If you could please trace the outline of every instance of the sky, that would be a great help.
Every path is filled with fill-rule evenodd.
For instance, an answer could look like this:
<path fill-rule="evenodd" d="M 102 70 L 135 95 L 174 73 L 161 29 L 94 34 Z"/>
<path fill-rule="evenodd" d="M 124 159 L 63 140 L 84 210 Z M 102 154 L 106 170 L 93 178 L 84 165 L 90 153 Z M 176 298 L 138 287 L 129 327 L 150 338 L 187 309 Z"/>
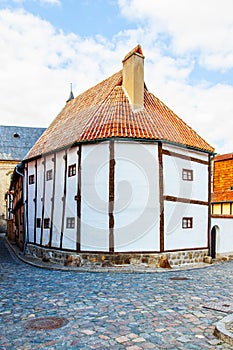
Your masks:
<path fill-rule="evenodd" d="M 141 45 L 145 59 L 145 81 L 148 89 L 178 115 L 216 149 L 216 153 L 229 153 L 233 151 L 233 0 L 85 0 L 0 0 L 0 125 L 9 125 L 43 127 L 48 127 L 53 120 L 64 106 L 69 95 L 71 82 L 75 96 L 122 69 L 122 58 L 138 44 Z"/>

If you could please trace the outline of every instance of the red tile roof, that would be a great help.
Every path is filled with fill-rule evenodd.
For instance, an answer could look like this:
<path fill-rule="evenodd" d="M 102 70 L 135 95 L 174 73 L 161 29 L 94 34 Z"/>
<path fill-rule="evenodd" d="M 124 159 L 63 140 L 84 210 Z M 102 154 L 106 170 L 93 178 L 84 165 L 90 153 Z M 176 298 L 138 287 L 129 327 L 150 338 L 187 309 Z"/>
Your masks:
<path fill-rule="evenodd" d="M 133 111 L 125 94 L 122 87 L 122 70 L 71 100 L 65 106 L 27 155 L 26 159 L 37 157 L 49 152 L 67 147 L 80 142 L 91 142 L 97 140 L 102 140 L 112 138 L 128 138 L 138 140 L 162 140 L 191 147 L 209 152 L 214 152 L 213 148 L 161 101 L 152 94 L 144 86 L 144 107 L 138 111 Z"/>
<path fill-rule="evenodd" d="M 233 153 L 227 153 L 229 154 L 217 155 L 214 157 L 214 162 L 220 161 L 233 159 Z"/>

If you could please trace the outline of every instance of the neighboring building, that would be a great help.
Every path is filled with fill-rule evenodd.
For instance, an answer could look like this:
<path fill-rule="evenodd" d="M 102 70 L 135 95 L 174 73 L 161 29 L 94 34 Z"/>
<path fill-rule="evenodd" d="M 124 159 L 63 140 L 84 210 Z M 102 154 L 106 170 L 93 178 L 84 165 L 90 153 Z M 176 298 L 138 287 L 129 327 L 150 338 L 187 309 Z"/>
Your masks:
<path fill-rule="evenodd" d="M 25 169 L 27 246 L 29 251 L 47 250 L 79 253 L 83 259 L 90 257 L 119 261 L 133 257 L 150 257 L 157 254 L 166 254 L 180 262 L 202 261 L 204 255 L 208 255 L 210 222 L 210 159 L 214 149 L 162 102 L 149 91 L 144 82 L 144 57 L 139 45 L 123 59 L 123 69 L 75 98 L 71 95 L 64 108 L 32 148 L 23 162 Z"/>
<path fill-rule="evenodd" d="M 13 241 L 18 245 L 22 251 L 25 245 L 24 224 L 25 220 L 24 219 L 25 205 L 23 197 L 23 186 L 24 170 L 22 164 L 18 164 L 15 169 L 11 177 L 11 181 L 9 189 L 6 195 L 8 210 L 8 218 L 7 223 L 8 225 L 7 230 L 8 238 Z"/>
<path fill-rule="evenodd" d="M 228 153 L 230 154 L 218 155 L 214 158 L 213 165 L 213 174 L 212 197 L 212 205 L 211 234 L 210 249 L 212 257 L 226 255 L 233 255 L 233 153 Z"/>
<path fill-rule="evenodd" d="M 6 205 L 5 195 L 10 186 L 11 176 L 16 166 L 26 155 L 30 149 L 45 130 L 44 128 L 35 128 L 12 126 L 0 126 L 0 192 L 0 232 L 6 232 L 6 220 L 8 216 Z"/>

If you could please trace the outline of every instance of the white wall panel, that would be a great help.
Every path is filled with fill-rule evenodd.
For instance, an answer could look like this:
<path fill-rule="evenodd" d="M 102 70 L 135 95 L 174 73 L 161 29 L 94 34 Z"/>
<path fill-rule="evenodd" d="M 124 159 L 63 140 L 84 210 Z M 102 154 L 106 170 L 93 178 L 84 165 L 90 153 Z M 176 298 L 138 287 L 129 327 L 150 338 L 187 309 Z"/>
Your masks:
<path fill-rule="evenodd" d="M 65 154 L 64 150 L 63 152 L 58 152 L 56 155 L 56 161 L 55 178 L 55 182 L 54 205 L 53 223 L 52 240 L 52 244 L 51 242 L 52 247 L 59 247 L 60 245 L 61 231 L 62 221 L 62 217 L 63 203 L 62 199 L 64 191 L 64 180 L 65 166 L 65 162 L 63 158 Z"/>
<path fill-rule="evenodd" d="M 190 149 L 185 147 L 181 147 L 170 144 L 163 143 L 163 149 L 172 152 L 177 153 L 181 155 L 187 156 L 191 158 L 192 157 L 200 160 L 207 161 L 208 161 L 208 153 L 197 151 L 199 150 Z"/>
<path fill-rule="evenodd" d="M 204 206 L 193 204 L 186 203 L 172 202 L 165 201 L 164 206 L 164 246 L 165 250 L 183 249 L 202 248 L 207 247 L 208 243 L 207 237 L 208 223 L 208 206 Z M 182 217 L 193 217 L 193 228 L 187 229 L 182 228 Z"/>
<path fill-rule="evenodd" d="M 164 185 L 164 195 L 168 195 L 177 197 L 195 199 L 195 200 L 208 201 L 208 165 L 202 164 L 188 160 L 182 159 L 175 157 L 164 155 L 163 156 Z M 193 171 L 193 181 L 186 181 L 182 179 L 182 169 L 187 169 Z"/>
<path fill-rule="evenodd" d="M 101 144 L 87 145 L 82 145 L 82 157 L 81 186 L 81 250 L 100 251 L 109 251 L 109 226 L 108 205 L 109 173 L 109 142 L 99 143 Z"/>
<path fill-rule="evenodd" d="M 42 200 L 43 196 L 44 178 L 44 166 L 42 163 L 43 159 L 41 158 L 37 160 L 37 209 L 36 218 L 42 220 Z M 41 227 L 37 227 L 39 228 L 36 228 L 36 243 L 39 244 L 40 244 L 41 234 Z M 42 226 L 42 221 L 41 224 Z"/>
<path fill-rule="evenodd" d="M 211 221 L 211 227 L 212 229 L 215 225 L 217 226 L 216 239 L 216 253 L 219 254 L 229 254 L 229 253 L 233 254 L 233 219 L 231 218 L 212 218 Z"/>
<path fill-rule="evenodd" d="M 159 177 L 158 154 L 157 144 L 144 144 L 124 142 L 115 142 L 115 192 L 114 215 L 115 221 L 114 228 L 115 236 L 114 234 L 115 252 L 132 251 L 155 251 L 159 249 L 159 218 L 160 214 L 159 201 Z"/>
<path fill-rule="evenodd" d="M 66 194 L 66 198 L 65 215 L 64 226 L 63 241 L 62 245 L 63 249 L 69 249 L 76 250 L 76 245 L 77 215 L 77 201 L 74 199 L 77 194 L 77 188 L 78 166 L 78 162 L 77 147 L 67 150 L 67 165 Z M 68 217 L 75 217 L 75 228 L 66 228 L 66 221 Z M 76 175 L 69 177 L 68 172 L 69 166 L 75 164 L 76 164 Z"/>
<path fill-rule="evenodd" d="M 29 184 L 29 176 L 33 174 L 35 179 L 35 161 L 31 161 L 33 162 L 28 163 L 28 214 L 28 238 L 29 242 L 34 242 L 34 228 L 35 208 L 35 204 L 34 200 L 35 196 L 35 183 L 33 184 Z"/>
<path fill-rule="evenodd" d="M 46 157 L 45 162 L 45 187 L 44 206 L 44 219 L 46 218 L 50 219 L 50 226 L 51 224 L 51 211 L 53 190 L 54 172 L 54 163 L 52 159 L 54 155 L 50 155 Z M 49 243 L 50 237 L 50 228 L 43 228 L 42 245 L 45 245 Z M 52 170 L 52 178 L 53 179 L 49 180 L 46 179 L 46 172 Z"/>

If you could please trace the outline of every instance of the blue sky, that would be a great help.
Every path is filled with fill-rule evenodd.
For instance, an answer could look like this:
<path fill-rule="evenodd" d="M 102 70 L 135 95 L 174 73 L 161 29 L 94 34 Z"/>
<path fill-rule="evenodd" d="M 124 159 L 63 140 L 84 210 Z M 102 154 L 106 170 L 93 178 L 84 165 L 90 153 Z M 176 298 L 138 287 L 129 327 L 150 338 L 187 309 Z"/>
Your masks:
<path fill-rule="evenodd" d="M 137 44 L 141 44 L 145 58 L 145 81 L 149 89 L 173 110 L 221 153 L 233 151 L 232 129 L 233 125 L 233 21 L 232 16 L 233 0 L 175 0 L 86 0 L 0 0 L 0 124 L 5 125 L 48 126 L 62 108 L 69 94 L 69 86 L 72 81 L 75 96 L 121 69 L 123 57 Z"/>

